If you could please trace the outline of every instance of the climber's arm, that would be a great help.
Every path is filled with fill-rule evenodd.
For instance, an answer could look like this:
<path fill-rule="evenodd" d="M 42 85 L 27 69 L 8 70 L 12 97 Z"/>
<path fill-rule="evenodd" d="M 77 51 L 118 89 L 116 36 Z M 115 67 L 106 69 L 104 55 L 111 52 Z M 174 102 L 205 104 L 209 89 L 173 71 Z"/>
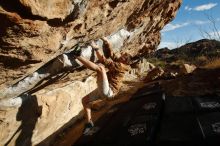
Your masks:
<path fill-rule="evenodd" d="M 104 55 L 102 55 L 100 51 L 100 47 L 97 45 L 96 45 L 94 41 L 91 43 L 91 47 L 95 50 L 98 60 L 103 63 L 106 59 Z"/>
<path fill-rule="evenodd" d="M 110 44 L 106 38 L 101 38 L 103 41 L 103 48 L 104 48 L 106 53 L 106 57 L 109 58 L 109 57 L 113 60 L 115 60 L 117 58 L 115 54 L 112 49 L 112 45 Z"/>

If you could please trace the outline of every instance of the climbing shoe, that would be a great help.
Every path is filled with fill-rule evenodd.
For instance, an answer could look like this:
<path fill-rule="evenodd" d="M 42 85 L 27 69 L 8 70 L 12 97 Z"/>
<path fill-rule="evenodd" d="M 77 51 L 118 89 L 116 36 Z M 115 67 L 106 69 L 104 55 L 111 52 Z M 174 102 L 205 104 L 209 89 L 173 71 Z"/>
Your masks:
<path fill-rule="evenodd" d="M 84 129 L 83 134 L 86 135 L 89 133 L 94 126 L 93 122 L 91 121 L 87 123 L 86 122 Z"/>

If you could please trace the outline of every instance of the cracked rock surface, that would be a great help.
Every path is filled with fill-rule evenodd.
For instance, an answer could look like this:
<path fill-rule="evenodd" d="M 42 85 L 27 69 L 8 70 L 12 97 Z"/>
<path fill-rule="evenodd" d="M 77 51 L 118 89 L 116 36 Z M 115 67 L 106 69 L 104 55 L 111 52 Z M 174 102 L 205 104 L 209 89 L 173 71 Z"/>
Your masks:
<path fill-rule="evenodd" d="M 115 42 L 115 46 L 120 46 L 121 50 L 126 51 L 133 55 L 139 55 L 155 49 L 160 42 L 160 30 L 175 17 L 177 11 L 181 4 L 181 0 L 122 0 L 118 1 L 114 0 L 51 0 L 44 1 L 40 0 L 9 0 L 6 2 L 2 0 L 0 2 L 0 19 L 4 21 L 0 25 L 0 71 L 0 88 L 10 86 L 34 71 L 50 60 L 56 57 L 64 52 L 79 41 L 87 41 L 105 36 L 111 37 L 113 34 L 117 34 L 110 41 Z M 120 35 L 124 35 L 123 39 L 119 39 Z"/>
<path fill-rule="evenodd" d="M 59 131 L 68 126 L 68 124 L 74 123 L 78 118 L 82 117 L 82 109 L 81 99 L 90 92 L 96 88 L 96 78 L 94 73 L 83 68 L 75 70 L 65 70 L 65 64 L 69 67 L 77 67 L 70 60 L 66 59 L 65 53 L 69 51 L 78 42 L 87 42 L 91 40 L 98 40 L 102 37 L 106 37 L 113 45 L 115 53 L 124 52 L 129 52 L 132 56 L 140 57 L 156 49 L 160 42 L 160 30 L 174 18 L 183 0 L 79 0 L 0 0 L 0 39 L 0 116 L 0 130 L 5 132 L 0 133 L 0 145 L 21 145 L 23 146 L 36 145 L 44 141 L 44 145 L 49 145 L 50 142 Z M 91 47 L 84 50 L 85 56 L 91 57 Z M 3 96 L 7 89 L 12 96 Z M 58 62 L 59 58 L 62 58 L 68 62 Z M 27 92 L 18 98 L 18 96 L 22 90 L 22 93 Z M 6 108 L 1 105 L 10 105 L 14 105 Z M 26 85 L 32 87 L 27 89 Z M 52 59 L 56 60 L 51 63 Z M 58 70 L 62 72 L 55 71 Z"/>

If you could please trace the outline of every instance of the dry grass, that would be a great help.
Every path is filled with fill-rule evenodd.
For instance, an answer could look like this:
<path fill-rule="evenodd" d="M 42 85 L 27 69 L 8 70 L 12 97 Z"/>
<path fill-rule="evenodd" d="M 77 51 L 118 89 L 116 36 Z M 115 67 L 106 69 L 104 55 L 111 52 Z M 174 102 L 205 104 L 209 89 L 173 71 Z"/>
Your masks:
<path fill-rule="evenodd" d="M 210 69 L 220 68 L 220 58 L 213 60 L 206 64 L 204 67 Z"/>

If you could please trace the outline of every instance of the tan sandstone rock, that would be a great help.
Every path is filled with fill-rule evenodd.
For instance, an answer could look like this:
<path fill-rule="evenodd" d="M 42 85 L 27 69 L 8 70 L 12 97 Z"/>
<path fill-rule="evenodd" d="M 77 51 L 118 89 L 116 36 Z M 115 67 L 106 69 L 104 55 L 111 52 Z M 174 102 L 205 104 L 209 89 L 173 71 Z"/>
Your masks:
<path fill-rule="evenodd" d="M 74 5 L 77 0 L 72 1 L 68 0 L 48 0 L 44 1 L 40 0 L 20 0 L 20 1 L 22 4 L 30 9 L 32 14 L 40 16 L 44 18 L 45 16 L 48 19 L 53 19 L 57 18 L 62 19 L 66 18 L 74 9 L 75 6 Z"/>
<path fill-rule="evenodd" d="M 67 82 L 63 85 L 61 81 L 59 84 L 52 85 L 39 91 L 32 95 L 28 95 L 29 99 L 24 102 L 20 107 L 1 110 L 0 115 L 0 119 L 1 121 L 0 126 L 0 130 L 5 131 L 0 133 L 0 145 L 4 145 L 8 142 L 9 145 L 19 145 L 26 146 L 35 145 L 43 141 L 50 136 L 54 139 L 53 134 L 59 130 L 65 127 L 67 123 L 72 123 L 83 116 L 82 111 L 83 109 L 81 101 L 83 97 L 89 93 L 97 87 L 96 82 L 96 78 L 92 77 L 88 77 L 85 82 L 79 81 Z M 45 142 L 43 145 L 47 145 Z"/>
<path fill-rule="evenodd" d="M 191 73 L 197 68 L 195 65 L 184 64 L 178 65 L 173 64 L 169 65 L 166 65 L 164 71 L 165 69 L 164 74 L 164 78 L 170 79 L 168 78 L 173 78 L 184 75 Z"/>
<path fill-rule="evenodd" d="M 153 69 L 149 72 L 148 73 L 145 79 L 144 80 L 145 82 L 149 82 L 157 79 L 161 77 L 162 77 L 163 73 L 164 75 L 164 71 L 161 67 L 157 67 Z"/>
<path fill-rule="evenodd" d="M 96 87 L 96 79 L 85 71 L 82 73 L 86 76 L 81 76 L 82 72 L 72 70 L 61 70 L 65 65 L 61 62 L 55 59 L 55 62 L 47 62 L 70 50 L 73 45 L 80 41 L 86 42 L 90 40 L 98 39 L 104 36 L 113 44 L 114 52 L 127 52 L 134 56 L 142 56 L 156 49 L 160 42 L 160 30 L 175 17 L 177 11 L 181 4 L 182 0 L 176 0 L 172 1 L 168 0 L 126 0 L 122 1 L 108 0 L 49 0 L 45 1 L 41 0 L 10 0 L 10 1 L 0 1 L 0 19 L 3 21 L 0 24 L 0 85 L 0 105 L 9 105 L 11 106 L 6 108 L 1 106 L 0 115 L 0 132 L 0 145 L 20 145 L 25 146 L 41 144 L 42 145 L 49 145 L 51 141 L 60 130 L 80 117 L 82 109 L 81 99 Z M 91 50 L 84 53 L 91 57 Z M 67 62 L 66 66 L 71 67 L 71 66 Z M 3 95 L 6 89 L 8 92 Z M 162 73 L 158 71 L 156 75 Z"/>
<path fill-rule="evenodd" d="M 195 65 L 183 64 L 180 66 L 180 74 L 188 74 L 193 72 L 196 68 L 196 66 Z"/>
<path fill-rule="evenodd" d="M 130 79 L 135 78 L 141 78 L 145 76 L 146 76 L 146 74 L 154 68 L 156 67 L 151 63 L 149 62 L 145 59 L 142 59 L 137 62 L 131 65 L 132 69 L 129 71 L 130 72 L 126 74 L 126 77 L 127 79 L 132 78 Z"/>
<path fill-rule="evenodd" d="M 104 36 L 108 37 L 113 44 L 114 47 L 120 47 L 114 51 L 124 50 L 133 55 L 140 55 L 156 49 L 160 41 L 160 30 L 169 22 L 173 19 L 180 5 L 182 0 L 168 1 L 170 0 L 160 0 L 156 1 L 148 0 L 127 0 L 123 1 L 107 0 L 96 0 L 86 1 L 76 0 L 72 1 L 68 0 L 50 0 L 46 1 L 34 0 L 18 0 L 9 2 L 0 2 L 0 18 L 5 22 L 0 24 L 1 31 L 0 36 L 1 47 L 0 52 L 0 88 L 12 85 L 32 72 L 50 60 L 61 54 L 79 41 L 86 41 L 99 38 Z"/>

